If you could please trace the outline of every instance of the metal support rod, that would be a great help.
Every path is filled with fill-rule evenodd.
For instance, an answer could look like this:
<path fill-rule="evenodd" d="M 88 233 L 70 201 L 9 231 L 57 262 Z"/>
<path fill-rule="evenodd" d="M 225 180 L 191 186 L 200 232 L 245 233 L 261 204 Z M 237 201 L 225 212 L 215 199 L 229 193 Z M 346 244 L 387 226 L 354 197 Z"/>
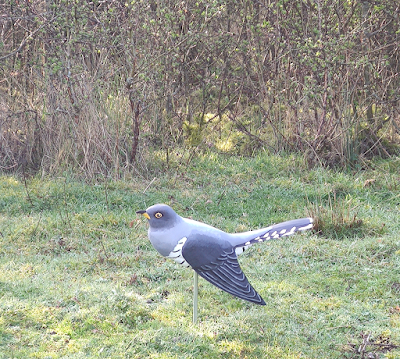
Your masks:
<path fill-rule="evenodd" d="M 198 273 L 194 271 L 194 276 L 193 295 L 193 324 L 196 324 L 198 316 Z"/>

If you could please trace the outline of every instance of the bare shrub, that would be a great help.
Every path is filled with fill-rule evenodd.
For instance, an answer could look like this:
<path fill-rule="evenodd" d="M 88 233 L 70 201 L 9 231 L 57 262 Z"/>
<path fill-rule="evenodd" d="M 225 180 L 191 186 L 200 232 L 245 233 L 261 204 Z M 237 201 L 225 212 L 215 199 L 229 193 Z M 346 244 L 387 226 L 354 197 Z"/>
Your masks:
<path fill-rule="evenodd" d="M 399 102 L 399 6 L 395 0 L 386 0 L 379 3 L 330 1 L 308 2 L 263 1 L 193 2 L 169 2 L 141 1 L 126 3 L 116 1 L 74 2 L 36 0 L 15 5 L 12 1 L 1 3 L 0 66 L 0 167 L 2 171 L 29 171 L 55 174 L 68 170 L 88 178 L 99 176 L 118 177 L 135 174 L 149 175 L 162 169 L 152 153 L 159 153 L 167 167 L 176 152 L 189 152 L 188 159 L 199 149 L 217 148 L 216 143 L 234 138 L 230 152 L 251 155 L 262 147 L 276 153 L 283 151 L 299 151 L 305 154 L 310 165 L 349 166 L 374 156 L 389 156 L 397 151 L 400 123 Z M 219 139 L 208 134 L 217 130 Z"/>

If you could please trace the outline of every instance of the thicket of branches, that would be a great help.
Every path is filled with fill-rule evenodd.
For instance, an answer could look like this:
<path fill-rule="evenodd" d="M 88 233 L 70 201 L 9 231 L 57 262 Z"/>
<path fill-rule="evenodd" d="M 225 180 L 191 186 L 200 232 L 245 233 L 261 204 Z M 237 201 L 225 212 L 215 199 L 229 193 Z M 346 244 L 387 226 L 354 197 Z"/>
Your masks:
<path fill-rule="evenodd" d="M 205 1 L 113 0 L 91 1 L 61 0 L 5 0 L 0 6 L 0 171 L 30 170 L 57 174 L 69 168 L 90 178 L 98 174 L 117 177 L 129 173 L 152 171 L 162 161 L 172 161 L 177 152 L 191 154 L 205 147 L 247 155 L 263 147 L 272 152 L 303 151 L 310 164 L 339 165 L 344 166 L 375 155 L 387 156 L 394 152 L 400 141 L 399 75 L 400 13 L 398 0 L 367 1 L 327 0 L 265 0 Z"/>

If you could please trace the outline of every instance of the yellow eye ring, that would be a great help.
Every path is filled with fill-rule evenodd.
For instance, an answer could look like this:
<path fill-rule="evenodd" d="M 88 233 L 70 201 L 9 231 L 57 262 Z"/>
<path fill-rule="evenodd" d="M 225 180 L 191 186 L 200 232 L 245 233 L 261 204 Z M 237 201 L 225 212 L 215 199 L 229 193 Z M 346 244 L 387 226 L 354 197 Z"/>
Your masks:
<path fill-rule="evenodd" d="M 162 213 L 158 212 L 156 214 L 155 212 L 155 216 L 154 214 L 155 218 L 157 218 L 158 219 L 162 217 L 163 216 Z"/>

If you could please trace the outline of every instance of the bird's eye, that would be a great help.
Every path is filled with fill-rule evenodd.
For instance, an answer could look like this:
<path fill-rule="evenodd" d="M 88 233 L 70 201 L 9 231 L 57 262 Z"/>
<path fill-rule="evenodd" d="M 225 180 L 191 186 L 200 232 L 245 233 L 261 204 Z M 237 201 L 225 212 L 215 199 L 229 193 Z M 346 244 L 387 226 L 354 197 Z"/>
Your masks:
<path fill-rule="evenodd" d="M 155 212 L 155 216 L 154 214 L 155 218 L 157 218 L 158 219 L 162 217 L 163 216 L 162 213 L 158 212 L 156 214 Z"/>

